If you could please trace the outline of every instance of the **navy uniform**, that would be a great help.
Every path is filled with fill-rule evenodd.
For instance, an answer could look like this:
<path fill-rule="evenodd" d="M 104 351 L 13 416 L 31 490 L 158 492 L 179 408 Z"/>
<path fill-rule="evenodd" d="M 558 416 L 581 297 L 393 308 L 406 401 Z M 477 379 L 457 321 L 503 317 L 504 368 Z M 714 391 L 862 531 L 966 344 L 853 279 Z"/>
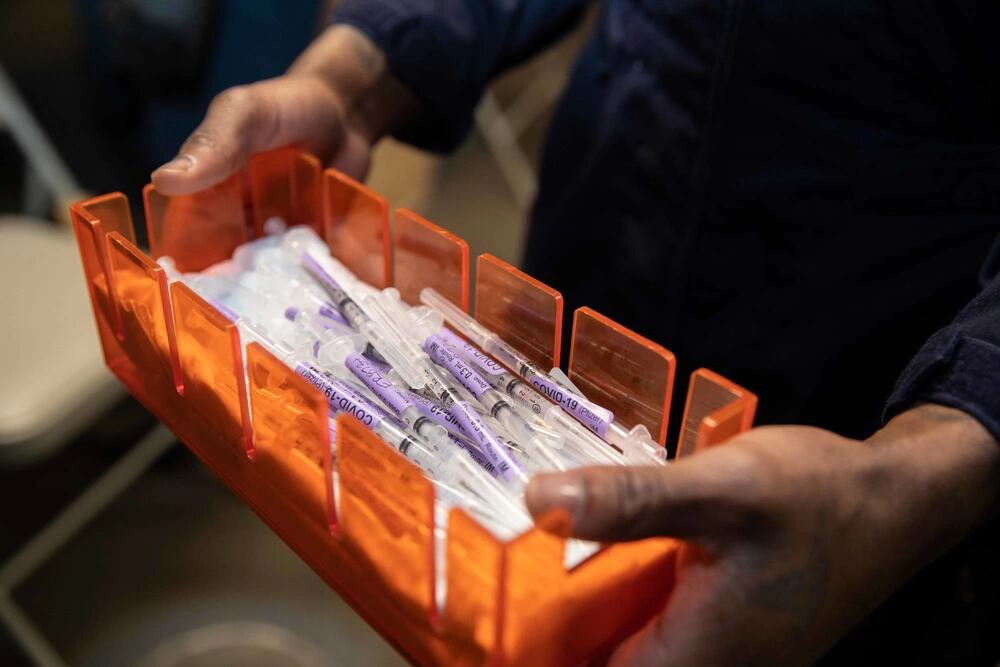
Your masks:
<path fill-rule="evenodd" d="M 563 292 L 569 310 L 587 304 L 675 351 L 681 378 L 701 365 L 718 371 L 761 395 L 758 423 L 806 423 L 860 439 L 872 433 L 883 419 L 920 401 L 932 401 L 966 410 L 1000 439 L 1000 163 L 1000 50 L 996 48 L 1000 6 L 995 0 L 756 0 L 606 0 L 550 127 L 523 265 L 528 272 Z M 333 20 L 358 27 L 385 51 L 391 70 L 421 100 L 424 112 L 398 135 L 423 148 L 448 151 L 467 134 L 474 107 L 490 78 L 548 45 L 578 21 L 587 3 L 580 0 L 345 0 Z M 827 664 L 992 664 L 1000 659 L 997 530 L 990 527 L 922 574 L 834 649 Z"/>

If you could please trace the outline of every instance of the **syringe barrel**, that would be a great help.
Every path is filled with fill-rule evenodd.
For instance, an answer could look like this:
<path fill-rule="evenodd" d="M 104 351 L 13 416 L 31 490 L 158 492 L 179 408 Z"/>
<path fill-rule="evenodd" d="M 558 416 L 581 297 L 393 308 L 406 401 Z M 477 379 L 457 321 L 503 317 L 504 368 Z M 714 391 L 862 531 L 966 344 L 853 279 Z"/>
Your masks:
<path fill-rule="evenodd" d="M 440 337 L 435 334 L 428 337 L 423 344 L 423 349 L 435 363 L 447 370 L 450 375 L 476 399 L 482 402 L 498 395 L 489 383 L 474 369 L 468 364 Z M 484 406 L 489 410 L 492 410 L 493 404 L 488 405 L 484 402 Z"/>
<path fill-rule="evenodd" d="M 332 302 L 354 329 L 361 329 L 361 323 L 368 319 L 366 315 L 358 305 L 354 302 L 343 288 L 310 253 L 306 252 L 302 256 L 304 270 L 315 279 L 325 291 Z"/>
<path fill-rule="evenodd" d="M 380 367 L 364 356 L 353 351 L 344 359 L 344 366 L 397 414 L 401 415 L 408 409 L 418 409 L 409 395 L 388 378 Z"/>
<path fill-rule="evenodd" d="M 597 434 L 604 438 L 610 424 L 615 420 L 612 412 L 591 402 L 587 399 L 564 387 L 552 379 L 532 362 L 495 336 L 487 344 L 485 349 L 516 371 L 539 392 L 568 412 Z"/>
<path fill-rule="evenodd" d="M 461 482 L 463 486 L 470 487 L 474 492 L 485 500 L 494 508 L 508 519 L 520 524 L 520 531 L 531 526 L 531 519 L 519 498 L 515 499 L 510 490 L 466 458 L 455 456 L 440 464 L 439 469 L 443 478 Z"/>
<path fill-rule="evenodd" d="M 495 335 L 461 309 L 432 288 L 424 288 L 420 294 L 421 302 L 441 312 L 449 322 L 471 340 L 482 347 L 487 339 Z"/>
<path fill-rule="evenodd" d="M 437 476 L 438 462 L 433 452 L 427 448 L 421 443 L 396 425 L 386 421 L 381 421 L 373 430 L 378 435 L 421 469 L 427 472 L 432 476 Z"/>
<path fill-rule="evenodd" d="M 317 304 L 317 313 L 320 317 L 334 321 L 349 327 L 352 325 L 334 305 L 326 301 L 322 301 Z"/>
<path fill-rule="evenodd" d="M 474 444 L 485 454 L 500 473 L 504 480 L 509 481 L 519 479 L 526 482 L 527 478 L 522 464 L 514 458 L 496 435 L 482 420 L 470 404 L 460 401 L 454 404 L 452 413 L 461 425 L 463 430 L 468 433 Z"/>
<path fill-rule="evenodd" d="M 356 393 L 311 365 L 299 362 L 294 368 L 295 372 L 304 378 L 323 393 L 333 411 L 350 414 L 359 420 L 363 425 L 372 430 L 376 429 L 382 421 L 386 421 L 384 413 L 367 405 L 367 400 L 360 400 Z"/>
<path fill-rule="evenodd" d="M 550 408 L 545 413 L 544 418 L 546 423 L 565 434 L 567 442 L 581 446 L 583 453 L 588 454 L 597 461 L 609 464 L 619 464 L 623 462 L 621 458 L 610 445 L 557 406 L 550 404 Z"/>

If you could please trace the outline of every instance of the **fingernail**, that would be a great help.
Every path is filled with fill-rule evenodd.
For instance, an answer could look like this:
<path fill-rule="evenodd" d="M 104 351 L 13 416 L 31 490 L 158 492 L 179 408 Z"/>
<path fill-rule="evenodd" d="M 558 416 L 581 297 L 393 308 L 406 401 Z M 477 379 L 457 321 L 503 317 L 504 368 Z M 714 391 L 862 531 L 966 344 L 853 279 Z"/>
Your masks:
<path fill-rule="evenodd" d="M 540 476 L 528 486 L 526 500 L 531 508 L 538 513 L 557 508 L 565 509 L 570 515 L 575 526 L 585 507 L 585 488 L 579 481 L 573 480 L 546 479 Z"/>
<path fill-rule="evenodd" d="M 190 157 L 186 155 L 180 155 L 158 168 L 156 171 L 162 171 L 185 172 L 190 170 L 194 165 L 194 160 Z"/>

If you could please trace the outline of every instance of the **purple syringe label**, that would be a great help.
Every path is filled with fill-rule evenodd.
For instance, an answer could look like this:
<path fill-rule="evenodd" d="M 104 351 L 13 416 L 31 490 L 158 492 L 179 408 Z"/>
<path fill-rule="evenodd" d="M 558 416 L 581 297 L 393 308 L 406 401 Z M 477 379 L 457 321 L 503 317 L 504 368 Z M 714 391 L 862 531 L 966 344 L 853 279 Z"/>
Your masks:
<path fill-rule="evenodd" d="M 295 366 L 295 371 L 323 393 L 333 411 L 348 413 L 355 417 L 364 425 L 370 429 L 374 429 L 382 420 L 382 415 L 365 400 L 357 400 L 361 397 L 348 387 L 342 385 L 320 371 L 308 365 L 300 363 Z"/>
<path fill-rule="evenodd" d="M 327 372 L 327 376 L 331 378 L 331 382 L 343 392 L 348 395 L 361 405 L 366 407 L 373 413 L 378 415 L 382 421 L 391 422 L 399 428 L 404 430 L 408 427 L 404 421 L 388 411 L 382 406 L 365 395 L 359 387 L 340 378 L 331 376 Z"/>
<path fill-rule="evenodd" d="M 466 430 L 452 412 L 423 396 L 412 392 L 406 392 L 409 398 L 414 402 L 424 415 L 447 430 L 449 438 L 468 452 L 477 463 L 495 477 L 500 477 L 500 471 L 490 461 L 489 457 L 466 439 L 474 436 Z M 458 437 L 460 433 L 463 437 Z"/>
<path fill-rule="evenodd" d="M 407 393 L 399 389 L 393 382 L 386 378 L 384 372 L 375 363 L 355 351 L 346 358 L 345 364 L 350 371 L 357 377 L 374 393 L 398 414 L 402 414 L 407 408 L 417 406 L 407 394 Z"/>
<path fill-rule="evenodd" d="M 337 322 L 346 326 L 350 326 L 350 324 L 344 316 L 332 304 L 326 303 L 319 307 L 318 314 L 322 317 Z"/>
<path fill-rule="evenodd" d="M 302 311 L 298 308 L 293 306 L 291 307 L 287 307 L 284 312 L 285 319 L 294 322 Z M 321 318 L 315 318 L 316 324 L 317 324 L 326 330 L 332 329 L 335 325 L 330 322 L 326 322 Z"/>
<path fill-rule="evenodd" d="M 341 286 L 319 262 L 307 252 L 303 254 L 302 261 L 305 269 L 325 290 L 350 326 L 356 329 L 360 328 L 361 322 L 365 320 L 366 316 L 358 305 L 352 300 Z"/>
<path fill-rule="evenodd" d="M 614 422 L 614 416 L 612 412 L 595 404 L 560 385 L 512 350 L 504 345 L 493 351 L 502 361 L 524 378 L 539 392 L 577 418 L 582 423 L 604 439 L 610 425 Z"/>
<path fill-rule="evenodd" d="M 473 442 L 488 458 L 491 463 L 495 466 L 504 480 L 510 481 L 517 476 L 518 471 L 523 471 L 523 466 L 508 453 L 505 446 L 481 419 L 471 404 L 460 400 L 454 404 L 454 409 L 452 413 Z"/>
<path fill-rule="evenodd" d="M 478 399 L 488 390 L 492 387 L 479 373 L 463 361 L 456 352 L 449 347 L 441 337 L 435 334 L 428 337 L 423 346 L 423 350 L 438 364 L 446 368 L 452 375 L 457 380 L 474 396 Z"/>
<path fill-rule="evenodd" d="M 310 254 L 307 252 L 302 255 L 302 262 L 306 270 L 328 290 L 336 294 L 346 294 L 340 285 L 318 261 Z"/>
<path fill-rule="evenodd" d="M 424 396 L 417 394 L 413 392 L 407 391 L 407 396 L 414 402 L 424 415 L 431 419 L 433 422 L 440 425 L 450 432 L 456 432 L 468 437 L 468 435 L 461 426 L 458 421 L 450 411 Z"/>
<path fill-rule="evenodd" d="M 491 375 L 500 375 L 508 373 L 507 369 L 501 364 L 479 349 L 475 346 L 469 343 L 447 328 L 441 328 L 437 334 L 445 343 L 458 350 L 465 352 L 469 360 L 481 371 Z"/>
<path fill-rule="evenodd" d="M 528 368 L 526 373 L 522 372 L 528 380 L 538 391 L 573 415 L 586 426 L 603 438 L 605 437 L 609 426 L 614 420 L 614 416 L 611 411 L 596 405 L 566 389 L 550 378 Z"/>

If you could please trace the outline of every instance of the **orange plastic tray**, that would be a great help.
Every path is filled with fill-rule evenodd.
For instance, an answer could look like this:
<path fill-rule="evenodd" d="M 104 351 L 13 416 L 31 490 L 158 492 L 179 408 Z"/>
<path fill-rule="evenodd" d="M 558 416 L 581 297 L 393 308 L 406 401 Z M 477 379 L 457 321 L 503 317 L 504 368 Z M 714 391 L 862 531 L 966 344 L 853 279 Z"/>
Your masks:
<path fill-rule="evenodd" d="M 151 254 L 138 250 L 126 196 L 116 192 L 72 205 L 71 214 L 106 363 L 127 387 L 369 623 L 409 659 L 418 664 L 575 665 L 601 657 L 663 607 L 673 586 L 676 542 L 665 539 L 610 545 L 568 572 L 563 565 L 565 518 L 555 515 L 510 542 L 501 541 L 458 508 L 452 511 L 447 524 L 443 581 L 436 576 L 432 487 L 416 468 L 349 417 L 339 417 L 335 448 L 340 493 L 334 495 L 327 404 L 316 389 L 255 343 L 243 349 L 235 326 L 183 284 L 170 284 L 154 259 L 168 253 L 182 270 L 197 270 L 230 255 L 237 245 L 257 235 L 271 215 L 318 229 L 340 260 L 377 286 L 394 280 L 404 297 L 412 301 L 421 288 L 430 284 L 466 309 L 470 292 L 468 244 L 411 212 L 397 211 L 395 236 L 390 234 L 388 206 L 383 198 L 334 170 L 322 171 L 316 158 L 287 148 L 254 157 L 246 171 L 201 194 L 167 198 L 148 185 L 144 195 Z M 628 425 L 643 423 L 663 442 L 674 379 L 674 358 L 668 351 L 587 308 L 575 314 L 569 375 Z M 477 316 L 540 363 L 558 364 L 563 303 L 560 294 L 492 256 L 478 260 Z M 750 426 L 757 398 L 708 370 L 693 376 L 680 449 L 685 453 L 717 443 Z M 437 603 L 441 586 L 447 587 L 442 608 Z"/>

